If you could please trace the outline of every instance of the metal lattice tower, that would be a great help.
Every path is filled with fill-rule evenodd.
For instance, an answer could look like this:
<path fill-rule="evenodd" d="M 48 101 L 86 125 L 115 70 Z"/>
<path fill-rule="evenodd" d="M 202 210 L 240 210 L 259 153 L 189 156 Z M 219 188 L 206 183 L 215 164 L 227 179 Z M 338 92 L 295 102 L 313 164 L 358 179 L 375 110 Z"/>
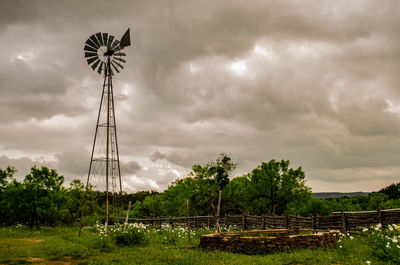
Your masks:
<path fill-rule="evenodd" d="M 83 219 L 89 187 L 94 186 L 96 190 L 105 191 L 106 216 L 105 217 L 105 231 L 107 231 L 109 216 L 110 201 L 116 217 L 119 206 L 123 210 L 122 184 L 118 146 L 113 87 L 113 76 L 116 71 L 118 74 L 123 67 L 122 63 L 126 63 L 125 58 L 126 54 L 120 51 L 125 47 L 130 45 L 130 30 L 128 29 L 119 42 L 114 36 L 104 33 L 96 33 L 89 37 L 85 44 L 84 50 L 88 65 L 95 71 L 104 77 L 103 85 L 94 138 L 86 186 L 85 196 L 82 205 L 82 210 L 79 235 L 81 232 Z"/>

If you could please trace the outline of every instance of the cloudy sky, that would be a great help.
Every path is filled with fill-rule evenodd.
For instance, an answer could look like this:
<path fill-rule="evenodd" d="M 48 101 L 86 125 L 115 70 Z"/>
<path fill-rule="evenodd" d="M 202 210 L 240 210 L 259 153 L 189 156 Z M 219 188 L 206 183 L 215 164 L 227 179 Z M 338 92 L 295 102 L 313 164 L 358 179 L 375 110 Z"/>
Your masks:
<path fill-rule="evenodd" d="M 194 163 L 205 163 L 215 159 L 220 152 L 229 153 L 238 164 L 235 176 L 248 173 L 263 161 L 289 159 L 293 167 L 303 166 L 308 184 L 315 191 L 374 191 L 399 180 L 400 172 L 400 1 L 324 0 L 304 1 L 166 0 L 142 1 L 0 0 L 0 48 L 3 52 L 0 62 L 0 169 L 13 164 L 21 176 L 26 175 L 32 165 L 47 165 L 57 169 L 69 181 L 75 178 L 86 180 L 103 79 L 85 63 L 83 47 L 87 38 L 95 32 L 107 32 L 119 38 L 130 26 L 133 46 L 126 48 L 127 62 L 123 71 L 114 78 L 114 85 L 119 147 L 125 191 L 164 190 L 176 177 L 185 177 Z"/>

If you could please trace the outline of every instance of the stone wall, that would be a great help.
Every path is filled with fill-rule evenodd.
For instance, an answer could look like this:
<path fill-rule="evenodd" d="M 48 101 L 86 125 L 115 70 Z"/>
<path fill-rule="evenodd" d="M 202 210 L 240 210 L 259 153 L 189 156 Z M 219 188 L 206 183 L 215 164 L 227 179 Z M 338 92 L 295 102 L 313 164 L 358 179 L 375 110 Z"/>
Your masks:
<path fill-rule="evenodd" d="M 237 233 L 233 233 L 229 232 L 225 233 L 219 233 L 207 235 L 202 235 L 200 239 L 200 243 L 199 247 L 208 250 L 216 250 L 227 251 L 236 253 L 251 254 L 264 254 L 287 249 L 306 248 L 316 248 L 320 247 L 327 248 L 335 246 L 339 236 L 339 231 L 333 230 L 327 231 L 304 229 L 289 230 L 285 229 L 276 229 L 270 230 L 249 231 Z"/>

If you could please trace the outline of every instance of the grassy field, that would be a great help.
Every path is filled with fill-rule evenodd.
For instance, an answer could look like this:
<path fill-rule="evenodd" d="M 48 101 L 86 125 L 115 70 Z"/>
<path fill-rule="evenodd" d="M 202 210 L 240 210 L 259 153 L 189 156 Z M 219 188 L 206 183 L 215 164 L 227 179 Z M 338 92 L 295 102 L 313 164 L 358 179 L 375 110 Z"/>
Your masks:
<path fill-rule="evenodd" d="M 371 248 L 366 243 L 365 237 L 356 237 L 352 239 L 342 240 L 340 247 L 327 250 L 322 249 L 312 250 L 304 249 L 265 255 L 253 256 L 220 252 L 204 251 L 196 248 L 199 242 L 199 233 L 193 238 L 192 247 L 188 247 L 187 239 L 183 236 L 168 240 L 167 235 L 150 234 L 147 244 L 133 247 L 120 247 L 109 237 L 102 237 L 95 233 L 85 231 L 83 235 L 78 237 L 78 227 L 62 227 L 50 228 L 46 227 L 39 231 L 29 230 L 23 227 L 13 227 L 11 228 L 0 228 L 0 264 L 136 264 L 227 264 L 231 265 L 238 264 L 356 264 L 382 264 L 391 264 L 380 261 L 373 256 Z"/>

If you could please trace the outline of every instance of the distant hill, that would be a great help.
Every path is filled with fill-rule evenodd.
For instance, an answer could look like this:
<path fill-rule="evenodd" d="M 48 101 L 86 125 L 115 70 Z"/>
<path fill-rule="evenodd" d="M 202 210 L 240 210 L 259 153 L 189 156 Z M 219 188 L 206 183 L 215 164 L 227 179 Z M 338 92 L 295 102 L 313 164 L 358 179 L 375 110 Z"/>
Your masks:
<path fill-rule="evenodd" d="M 369 192 L 350 192 L 346 193 L 336 192 L 316 192 L 318 193 L 313 193 L 313 197 L 318 199 L 327 198 L 331 198 L 350 197 L 355 197 L 361 195 L 365 196 L 371 193 Z"/>

